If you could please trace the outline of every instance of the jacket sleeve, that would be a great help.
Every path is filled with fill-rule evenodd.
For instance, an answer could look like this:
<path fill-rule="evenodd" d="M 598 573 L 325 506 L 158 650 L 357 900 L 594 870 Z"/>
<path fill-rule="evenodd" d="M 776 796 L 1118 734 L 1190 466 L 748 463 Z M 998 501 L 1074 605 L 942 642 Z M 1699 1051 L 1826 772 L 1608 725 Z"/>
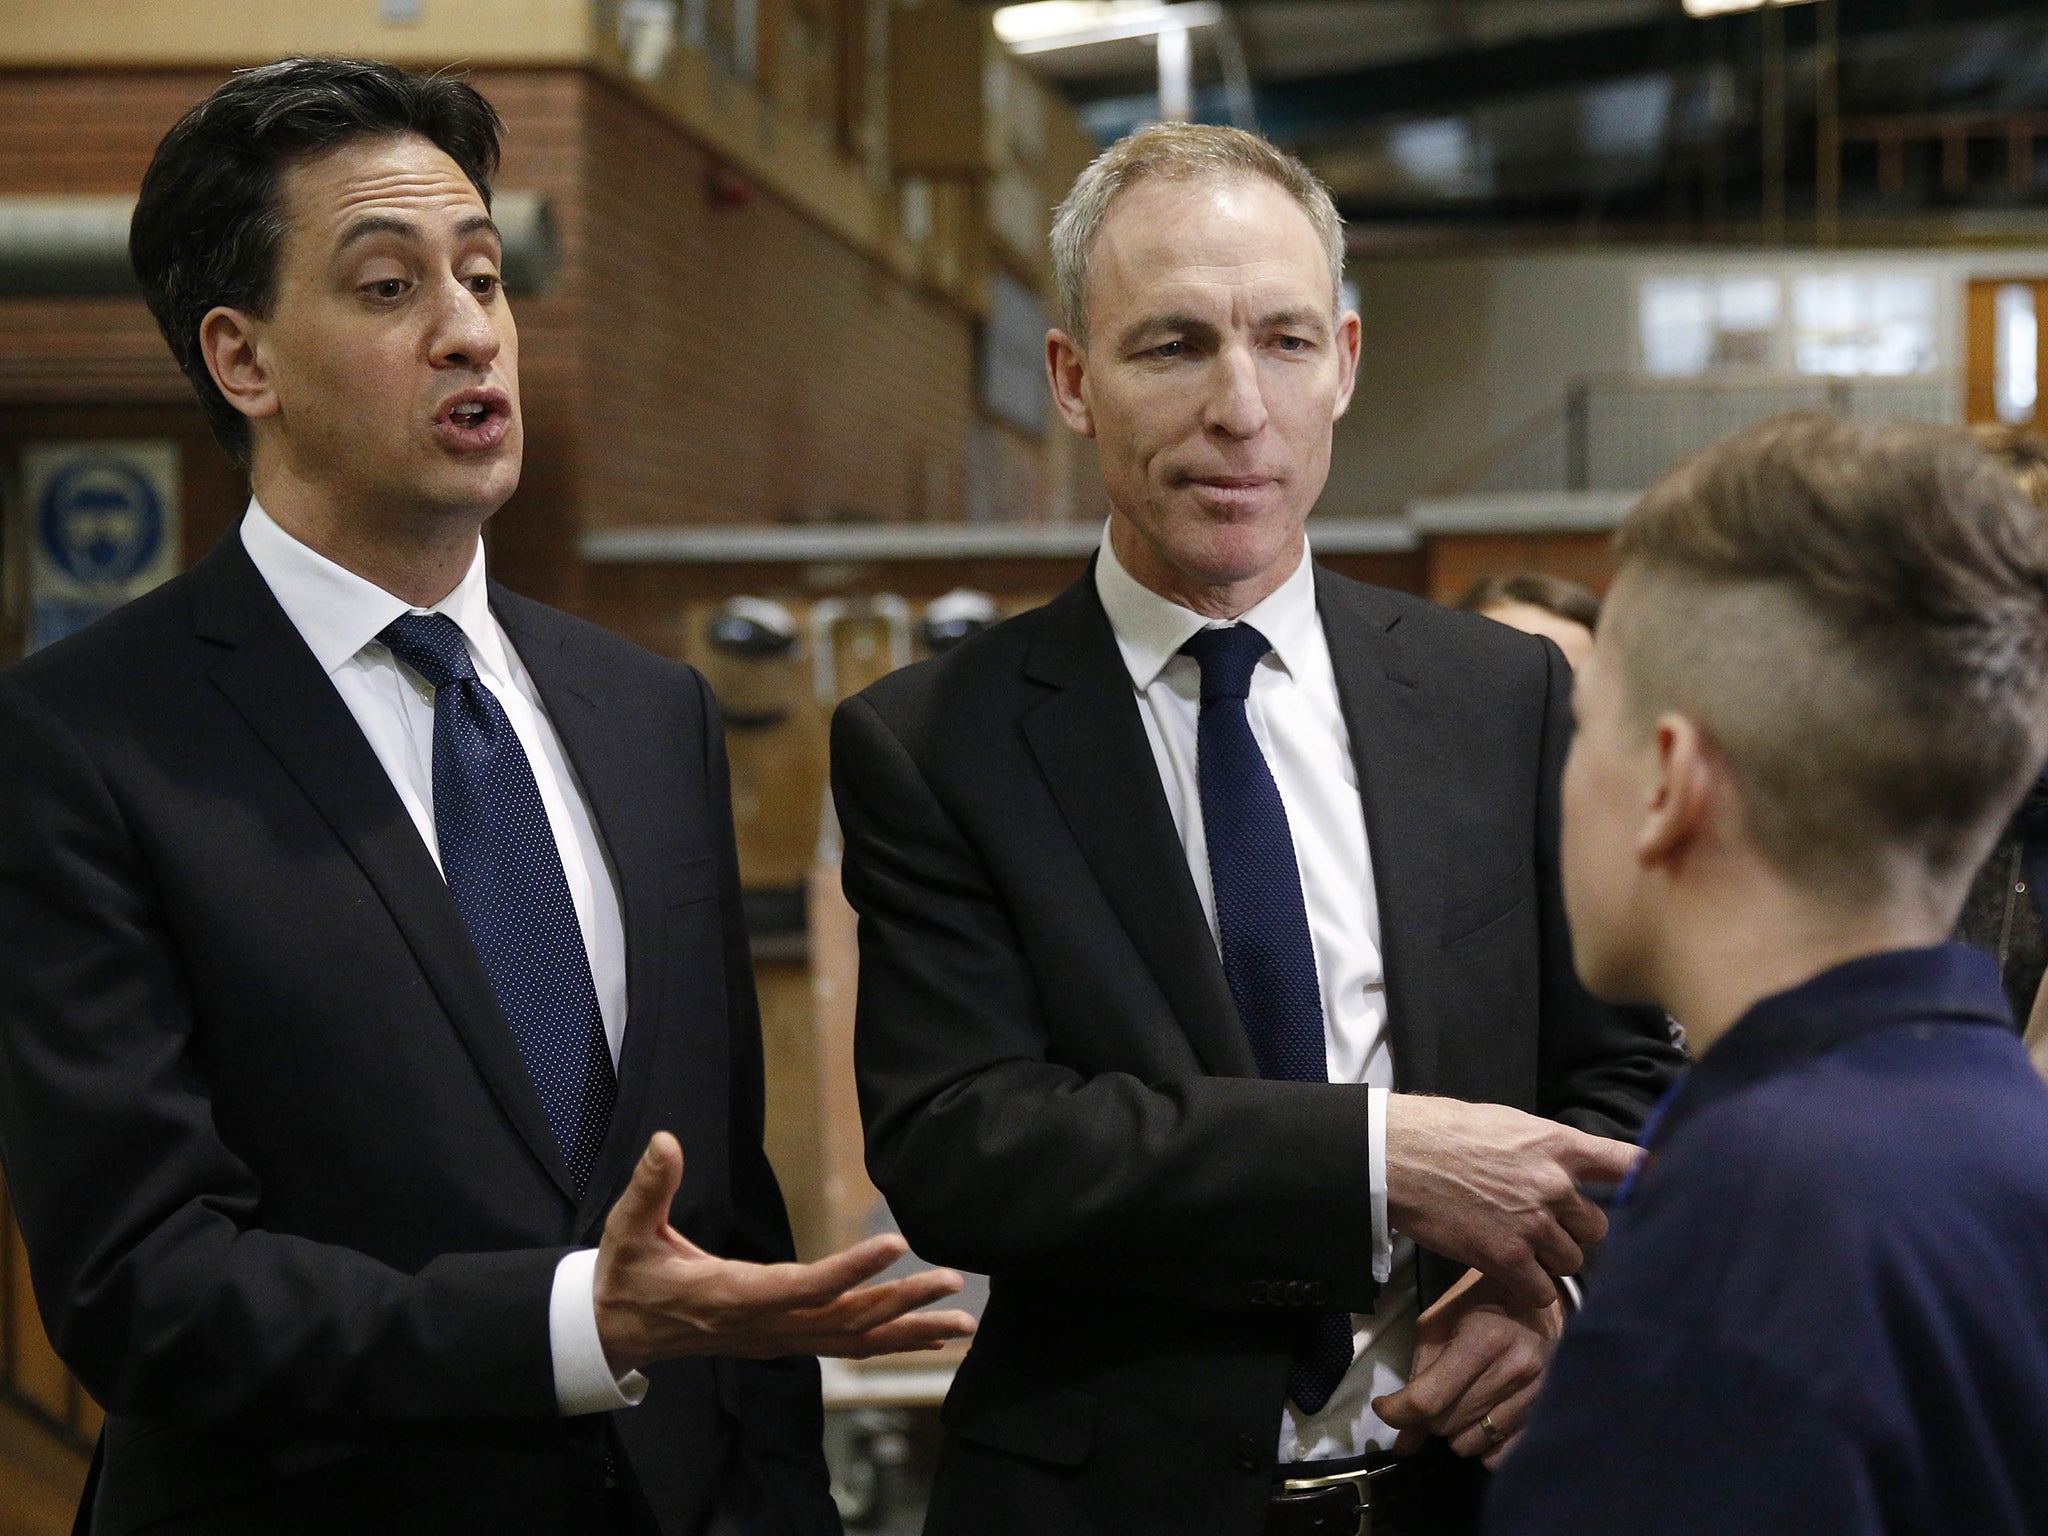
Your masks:
<path fill-rule="evenodd" d="M 730 800 L 729 769 L 718 708 L 701 676 L 693 673 L 705 726 L 706 782 L 712 786 L 711 815 L 719 844 L 718 873 L 729 1031 L 731 1168 L 734 1234 L 732 1257 L 763 1263 L 793 1261 L 797 1254 L 778 1181 L 765 1153 L 765 1066 L 758 1004 L 745 927 Z M 790 1532 L 837 1536 L 840 1528 L 822 1448 L 823 1420 L 818 1361 L 804 1356 L 764 1360 L 720 1359 L 715 1364 L 720 1398 L 734 1422 L 740 1457 L 758 1498 L 775 1505 Z"/>
<path fill-rule="evenodd" d="M 215 1130 L 191 995 L 173 931 L 140 848 L 100 770 L 70 731 L 13 679 L 0 677 L 0 1147 L 43 1319 L 59 1354 L 100 1404 L 117 1413 L 173 1413 L 192 1424 L 329 1425 L 342 1429 L 443 1420 L 553 1417 L 548 1305 L 559 1249 L 442 1255 L 410 1275 L 349 1249 L 264 1230 L 262 1189 Z"/>
<path fill-rule="evenodd" d="M 971 842 L 945 810 L 902 740 L 867 698 L 855 697 L 837 711 L 833 736 L 834 790 L 845 841 L 844 884 L 861 922 L 856 1057 L 870 1171 L 909 1240 L 926 1259 L 974 1270 L 1208 1306 L 1371 1306 L 1367 1088 L 1204 1075 L 1149 1082 L 1127 1072 L 1082 1073 L 1051 1058 L 1041 996 L 1006 901 Z M 1086 1030 L 1087 1020 L 1061 1019 L 1062 1031 Z"/>
<path fill-rule="evenodd" d="M 1562 775 L 1572 733 L 1570 670 L 1556 646 L 1542 641 L 1547 666 L 1535 850 L 1542 988 L 1537 1112 L 1588 1132 L 1635 1141 L 1649 1109 L 1685 1064 L 1661 1010 L 1605 1004 L 1588 994 L 1577 977 L 1562 891 L 1560 857 Z"/>

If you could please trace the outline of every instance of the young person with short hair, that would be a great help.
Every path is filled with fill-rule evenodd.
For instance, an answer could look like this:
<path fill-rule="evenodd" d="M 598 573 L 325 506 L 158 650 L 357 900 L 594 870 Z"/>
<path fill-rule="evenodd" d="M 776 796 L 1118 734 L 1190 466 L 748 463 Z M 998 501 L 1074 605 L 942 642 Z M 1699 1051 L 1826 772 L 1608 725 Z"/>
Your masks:
<path fill-rule="evenodd" d="M 1966 885 L 2048 751 L 2048 528 L 2012 483 L 1959 433 L 1806 415 L 1773 419 L 1686 462 L 1643 499 L 1617 536 L 1618 576 L 1574 701 L 1580 724 L 1564 778 L 1564 888 L 1582 979 L 1601 997 L 1662 1005 L 1684 1020 L 1700 1060 L 1654 1116 L 1586 1310 L 1569 1326 L 1527 1430 L 1495 1487 L 1487 1527 L 1498 1536 L 1623 1533 L 2039 1533 L 2048 1525 L 2048 1095 L 2027 1062 L 1990 957 L 1949 940 Z"/>

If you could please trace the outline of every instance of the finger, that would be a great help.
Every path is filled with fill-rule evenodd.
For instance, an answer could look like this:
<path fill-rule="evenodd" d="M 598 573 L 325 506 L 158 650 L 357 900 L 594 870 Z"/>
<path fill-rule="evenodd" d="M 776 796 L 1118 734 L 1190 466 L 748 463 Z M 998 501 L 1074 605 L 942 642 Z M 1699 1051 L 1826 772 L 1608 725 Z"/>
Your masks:
<path fill-rule="evenodd" d="M 1450 1441 L 1477 1427 L 1485 1417 L 1491 1416 L 1497 1429 L 1504 1428 L 1501 1407 L 1540 1380 L 1547 1357 L 1542 1345 L 1525 1333 L 1509 1333 L 1506 1324 L 1493 1340 L 1490 1357 L 1460 1397 L 1437 1418 L 1436 1433 Z"/>
<path fill-rule="evenodd" d="M 660 1130 L 651 1138 L 626 1187 L 607 1218 L 607 1227 L 617 1223 L 621 1236 L 654 1237 L 664 1230 L 683 1175 L 683 1153 L 674 1135 Z"/>
<path fill-rule="evenodd" d="M 1546 1215 L 1538 1217 L 1529 1238 L 1529 1246 L 1537 1264 L 1547 1277 L 1577 1274 L 1584 1264 L 1584 1251 L 1559 1222 Z M 1556 1298 L 1556 1286 L 1547 1280 L 1541 1297 L 1532 1297 L 1521 1304 L 1527 1307 L 1539 1307 Z"/>
<path fill-rule="evenodd" d="M 1484 1271 L 1501 1289 L 1504 1298 L 1511 1306 L 1533 1310 L 1547 1304 L 1556 1298 L 1557 1289 L 1551 1275 L 1537 1259 L 1524 1250 L 1513 1261 L 1481 1266 Z"/>
<path fill-rule="evenodd" d="M 851 1290 L 886 1270 L 909 1250 L 906 1242 L 897 1234 L 884 1234 L 866 1240 L 814 1263 L 751 1266 L 749 1302 L 764 1309 L 796 1310 L 826 1307 Z"/>
<path fill-rule="evenodd" d="M 934 1270 L 857 1289 L 842 1296 L 831 1308 L 831 1325 L 849 1331 L 865 1331 L 958 1293 L 964 1282 L 955 1272 Z"/>
<path fill-rule="evenodd" d="M 847 1358 L 869 1358 L 877 1355 L 940 1348 L 946 1344 L 973 1337 L 978 1325 L 971 1313 L 948 1311 L 914 1313 L 860 1333 L 835 1334 L 817 1341 L 811 1353 Z"/>
<path fill-rule="evenodd" d="M 1524 1429 L 1528 1410 L 1537 1393 L 1537 1384 L 1533 1383 L 1506 1397 L 1483 1416 L 1490 1419 L 1496 1434 L 1490 1438 L 1479 1421 L 1449 1440 L 1450 1449 L 1464 1458 L 1488 1457 L 1505 1448 Z"/>
<path fill-rule="evenodd" d="M 1400 1431 L 1391 1450 L 1396 1457 L 1405 1457 L 1413 1454 L 1423 1448 L 1431 1437 L 1426 1430 L 1418 1428 L 1408 1428 Z"/>
<path fill-rule="evenodd" d="M 1566 1128 L 1569 1132 L 1566 1144 L 1559 1150 L 1558 1160 L 1576 1183 L 1616 1183 L 1623 1179 L 1634 1165 L 1641 1150 L 1629 1143 L 1606 1137 L 1596 1136 Z"/>
<path fill-rule="evenodd" d="M 1483 1342 L 1473 1338 L 1474 1329 L 1460 1329 L 1429 1367 L 1417 1370 L 1399 1393 L 1390 1393 L 1379 1416 L 1398 1430 L 1413 1428 L 1444 1435 L 1444 1420 L 1492 1362 Z"/>
<path fill-rule="evenodd" d="M 1554 1216 L 1566 1232 L 1581 1246 L 1597 1244 L 1604 1240 L 1608 1229 L 1608 1217 L 1599 1206 L 1575 1190 L 1553 1209 Z"/>

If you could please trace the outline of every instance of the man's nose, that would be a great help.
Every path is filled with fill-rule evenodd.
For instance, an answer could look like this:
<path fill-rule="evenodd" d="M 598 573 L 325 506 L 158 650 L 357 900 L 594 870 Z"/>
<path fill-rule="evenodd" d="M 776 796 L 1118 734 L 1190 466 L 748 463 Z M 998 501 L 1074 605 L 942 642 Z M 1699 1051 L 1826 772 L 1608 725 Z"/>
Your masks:
<path fill-rule="evenodd" d="M 1216 356 L 1212 380 L 1212 390 L 1205 414 L 1205 424 L 1209 430 L 1234 439 L 1244 439 L 1255 435 L 1266 425 L 1267 413 L 1256 361 L 1247 348 L 1226 348 Z"/>
<path fill-rule="evenodd" d="M 444 285 L 431 343 L 432 361 L 438 366 L 485 367 L 494 360 L 502 344 L 490 305 L 504 303 L 501 292 L 488 301 L 478 296 L 463 280 L 452 278 Z"/>

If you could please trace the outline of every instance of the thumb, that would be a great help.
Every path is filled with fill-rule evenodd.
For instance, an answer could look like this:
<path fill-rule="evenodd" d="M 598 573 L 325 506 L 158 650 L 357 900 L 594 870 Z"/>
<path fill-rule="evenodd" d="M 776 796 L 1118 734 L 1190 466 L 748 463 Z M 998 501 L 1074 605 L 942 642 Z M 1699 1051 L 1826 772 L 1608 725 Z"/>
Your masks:
<path fill-rule="evenodd" d="M 1391 1393 L 1373 1399 L 1371 1405 L 1374 1411 L 1385 1424 L 1398 1430 L 1407 1430 L 1418 1427 L 1424 1422 L 1424 1417 L 1413 1401 L 1409 1390 L 1405 1387 Z"/>
<path fill-rule="evenodd" d="M 683 1172 L 683 1153 L 674 1135 L 664 1131 L 654 1134 L 607 1221 L 622 1226 L 624 1235 L 657 1237 L 666 1226 L 673 1201 L 679 1189 Z"/>
<path fill-rule="evenodd" d="M 1559 1160 L 1577 1182 L 1617 1183 L 1625 1177 L 1640 1154 L 1640 1149 L 1629 1142 L 1573 1131 L 1571 1141 Z"/>

